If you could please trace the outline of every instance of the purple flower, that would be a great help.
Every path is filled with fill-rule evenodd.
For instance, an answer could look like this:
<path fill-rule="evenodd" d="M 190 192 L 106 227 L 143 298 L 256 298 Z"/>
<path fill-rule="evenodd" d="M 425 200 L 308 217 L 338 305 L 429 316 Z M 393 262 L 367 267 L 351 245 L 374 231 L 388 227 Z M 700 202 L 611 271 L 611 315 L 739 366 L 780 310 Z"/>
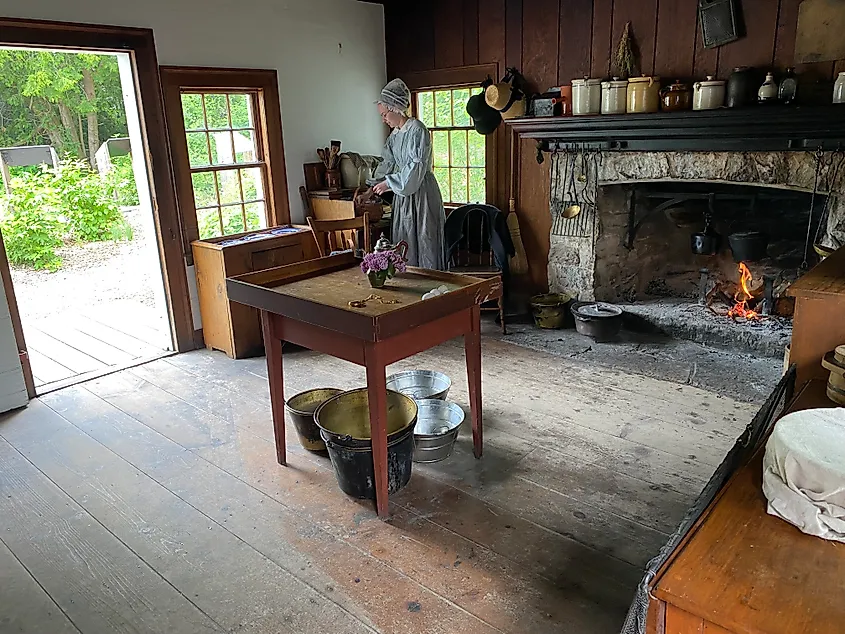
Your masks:
<path fill-rule="evenodd" d="M 397 273 L 404 273 L 406 270 L 406 263 L 396 251 L 391 250 L 366 254 L 360 267 L 363 273 L 384 271 L 390 269 L 391 264 Z"/>

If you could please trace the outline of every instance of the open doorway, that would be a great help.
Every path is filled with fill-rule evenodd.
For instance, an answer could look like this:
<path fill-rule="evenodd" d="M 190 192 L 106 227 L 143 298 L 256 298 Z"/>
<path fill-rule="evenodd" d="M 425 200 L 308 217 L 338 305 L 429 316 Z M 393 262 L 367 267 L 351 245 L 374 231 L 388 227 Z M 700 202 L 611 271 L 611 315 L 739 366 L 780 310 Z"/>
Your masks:
<path fill-rule="evenodd" d="M 174 347 L 151 197 L 132 60 L 127 53 L 0 47 L 0 167 L 4 182 L 0 197 L 0 228 L 11 269 L 11 277 L 36 392 L 40 394 L 168 354 Z"/>

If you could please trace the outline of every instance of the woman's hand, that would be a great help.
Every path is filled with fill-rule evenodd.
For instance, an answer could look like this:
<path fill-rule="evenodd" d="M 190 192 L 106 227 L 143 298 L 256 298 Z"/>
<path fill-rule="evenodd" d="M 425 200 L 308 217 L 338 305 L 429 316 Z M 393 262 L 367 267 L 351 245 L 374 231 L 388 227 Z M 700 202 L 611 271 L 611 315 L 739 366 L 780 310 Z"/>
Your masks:
<path fill-rule="evenodd" d="M 386 181 L 382 181 L 373 187 L 373 192 L 379 195 L 391 190 Z"/>

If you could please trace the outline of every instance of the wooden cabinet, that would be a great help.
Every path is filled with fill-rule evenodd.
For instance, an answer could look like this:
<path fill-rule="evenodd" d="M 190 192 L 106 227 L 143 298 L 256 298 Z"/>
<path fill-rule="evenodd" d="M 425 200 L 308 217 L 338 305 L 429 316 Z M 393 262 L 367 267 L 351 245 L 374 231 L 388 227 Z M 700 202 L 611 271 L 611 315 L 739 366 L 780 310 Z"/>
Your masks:
<path fill-rule="evenodd" d="M 798 384 L 814 379 L 827 379 L 828 372 L 820 365 L 823 356 L 840 345 L 845 344 L 845 246 L 824 260 L 789 287 L 789 294 L 795 298 L 795 308 L 789 361 L 797 366 L 796 380 Z"/>
<path fill-rule="evenodd" d="M 660 570 L 651 586 L 652 594 L 647 630 L 651 634 L 837 634 L 845 631 L 845 548 L 840 544 L 802 533 L 796 527 L 767 513 L 767 501 L 762 491 L 762 472 L 763 446 L 746 464 L 737 470 Z M 789 411 L 835 406 L 826 398 L 824 381 L 814 380 L 806 384 L 789 407 Z"/>
<path fill-rule="evenodd" d="M 206 347 L 222 351 L 232 358 L 242 358 L 261 355 L 264 351 L 259 314 L 256 309 L 228 301 L 225 279 L 229 277 L 281 266 L 320 257 L 311 231 L 307 227 L 295 226 L 283 233 L 280 227 L 223 237 L 194 241 L 192 246 L 197 282 L 197 288 L 203 327 L 203 336 Z M 267 236 L 255 238 L 255 234 Z"/>

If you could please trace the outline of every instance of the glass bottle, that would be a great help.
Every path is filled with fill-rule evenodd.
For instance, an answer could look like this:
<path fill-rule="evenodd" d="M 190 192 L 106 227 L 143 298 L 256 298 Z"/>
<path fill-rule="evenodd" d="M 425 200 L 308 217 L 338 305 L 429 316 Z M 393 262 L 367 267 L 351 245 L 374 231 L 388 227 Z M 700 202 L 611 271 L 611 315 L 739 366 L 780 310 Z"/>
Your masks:
<path fill-rule="evenodd" d="M 771 102 L 777 100 L 778 94 L 778 86 L 774 79 L 773 73 L 767 73 L 765 81 L 760 87 L 758 91 L 758 102 Z"/>
<path fill-rule="evenodd" d="M 780 83 L 778 91 L 778 100 L 787 105 L 795 101 L 797 93 L 797 81 L 794 68 L 788 68 L 785 76 Z"/>

